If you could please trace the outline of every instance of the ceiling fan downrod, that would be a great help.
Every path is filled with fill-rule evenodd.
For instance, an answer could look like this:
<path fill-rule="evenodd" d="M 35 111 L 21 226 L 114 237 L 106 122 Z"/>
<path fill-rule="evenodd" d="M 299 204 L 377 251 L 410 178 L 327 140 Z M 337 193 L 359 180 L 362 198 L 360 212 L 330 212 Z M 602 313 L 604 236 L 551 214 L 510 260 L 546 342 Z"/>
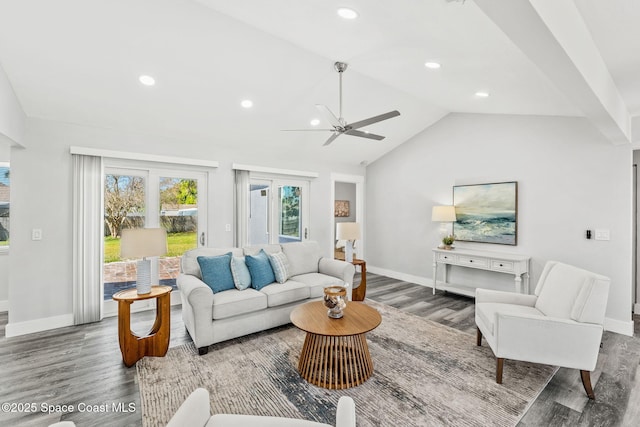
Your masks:
<path fill-rule="evenodd" d="M 334 63 L 334 65 L 335 70 L 339 73 L 339 120 L 344 126 L 345 122 L 342 113 L 342 78 L 343 72 L 347 69 L 348 65 L 348 64 L 341 62 L 338 61 Z"/>

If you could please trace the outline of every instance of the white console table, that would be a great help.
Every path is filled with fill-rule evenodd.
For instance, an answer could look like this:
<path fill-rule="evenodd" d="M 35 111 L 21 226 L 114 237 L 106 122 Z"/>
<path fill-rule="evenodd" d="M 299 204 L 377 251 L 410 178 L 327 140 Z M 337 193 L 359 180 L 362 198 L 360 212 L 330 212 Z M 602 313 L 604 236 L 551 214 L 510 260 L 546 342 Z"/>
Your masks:
<path fill-rule="evenodd" d="M 472 268 L 514 275 L 515 279 L 515 292 L 529 294 L 529 269 L 530 257 L 525 255 L 510 254 L 506 253 L 461 249 L 457 248 L 450 250 L 446 250 L 437 248 L 433 250 L 433 293 L 435 294 L 436 288 L 456 293 L 474 297 L 476 287 L 456 284 L 452 284 L 448 282 L 448 265 Z M 440 265 L 444 267 L 444 280 L 440 282 L 437 281 L 438 267 Z"/>

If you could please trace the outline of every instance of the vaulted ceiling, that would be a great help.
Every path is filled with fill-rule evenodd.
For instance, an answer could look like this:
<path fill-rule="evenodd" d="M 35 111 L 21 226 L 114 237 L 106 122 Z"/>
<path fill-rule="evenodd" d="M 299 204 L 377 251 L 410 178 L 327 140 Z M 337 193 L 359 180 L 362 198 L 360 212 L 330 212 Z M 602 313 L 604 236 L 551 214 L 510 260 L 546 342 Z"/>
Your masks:
<path fill-rule="evenodd" d="M 586 116 L 613 144 L 632 142 L 631 123 L 640 111 L 640 2 L 629 0 L 579 0 L 559 2 L 540 0 L 395 1 L 334 0 L 0 0 L 0 61 L 27 116 L 142 133 L 184 138 L 241 149 L 270 149 L 322 159 L 336 159 L 355 164 L 373 161 L 452 112 L 570 116 Z M 344 75 L 344 118 L 351 122 L 396 109 L 402 115 L 365 129 L 386 136 L 383 142 L 343 135 L 328 147 L 321 147 L 329 132 L 281 132 L 285 129 L 311 128 L 310 119 L 321 118 L 320 128 L 328 125 L 313 106 L 321 103 L 338 112 L 338 76 L 332 67 L 336 59 L 350 64 Z M 358 11 L 358 20 L 344 20 L 336 14 L 337 8 L 346 6 Z M 155 77 L 156 85 L 148 88 L 137 81 L 142 73 Z M 239 105 L 243 99 L 252 99 L 254 106 L 247 110 Z M 427 60 L 442 64 L 438 70 L 424 67 Z M 490 94 L 485 99 L 475 95 L 479 90 Z"/>

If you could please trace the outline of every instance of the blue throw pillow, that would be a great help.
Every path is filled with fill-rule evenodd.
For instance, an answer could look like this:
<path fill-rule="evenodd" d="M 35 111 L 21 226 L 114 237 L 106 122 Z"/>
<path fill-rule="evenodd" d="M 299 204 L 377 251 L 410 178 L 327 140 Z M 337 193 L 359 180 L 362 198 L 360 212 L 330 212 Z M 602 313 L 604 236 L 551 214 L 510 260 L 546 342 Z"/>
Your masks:
<path fill-rule="evenodd" d="M 231 262 L 231 270 L 235 286 L 239 290 L 243 290 L 249 288 L 251 285 L 251 278 L 250 273 L 246 264 L 244 257 L 232 257 Z"/>
<path fill-rule="evenodd" d="M 214 293 L 232 289 L 235 289 L 235 285 L 233 279 L 230 265 L 232 257 L 230 253 L 224 255 L 212 257 L 198 256 L 197 260 L 200 267 L 203 282 L 209 286 Z"/>
<path fill-rule="evenodd" d="M 249 270 L 251 278 L 251 285 L 254 289 L 259 290 L 275 281 L 275 277 L 268 257 L 263 248 L 256 256 L 245 256 L 245 262 Z"/>

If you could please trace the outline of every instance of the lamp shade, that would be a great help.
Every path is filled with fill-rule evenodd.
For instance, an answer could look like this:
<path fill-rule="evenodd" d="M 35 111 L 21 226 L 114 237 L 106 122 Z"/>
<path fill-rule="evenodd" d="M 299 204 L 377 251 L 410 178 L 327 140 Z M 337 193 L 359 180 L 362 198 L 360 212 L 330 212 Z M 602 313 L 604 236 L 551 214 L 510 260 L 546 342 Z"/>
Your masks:
<path fill-rule="evenodd" d="M 337 224 L 336 239 L 341 240 L 345 240 L 350 241 L 357 240 L 361 238 L 360 225 L 355 222 L 342 222 Z"/>
<path fill-rule="evenodd" d="M 121 258 L 140 258 L 158 256 L 163 255 L 167 253 L 167 239 L 166 230 L 162 228 L 142 228 L 138 229 L 128 229 L 122 230 L 121 237 Z"/>
<path fill-rule="evenodd" d="M 446 206 L 433 206 L 432 213 L 432 222 L 455 222 L 456 220 L 455 206 L 450 206 L 444 205 Z"/>

